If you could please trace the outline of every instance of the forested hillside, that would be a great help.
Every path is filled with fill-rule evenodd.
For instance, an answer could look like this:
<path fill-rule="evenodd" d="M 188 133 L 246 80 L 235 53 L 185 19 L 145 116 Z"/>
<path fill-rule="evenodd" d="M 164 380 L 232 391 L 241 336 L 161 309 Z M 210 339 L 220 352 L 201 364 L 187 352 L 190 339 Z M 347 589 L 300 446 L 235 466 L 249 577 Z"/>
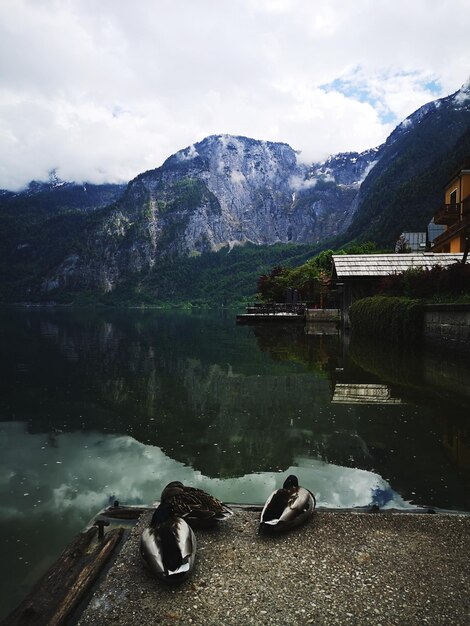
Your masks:
<path fill-rule="evenodd" d="M 377 244 L 392 246 L 402 231 L 424 231 L 443 199 L 443 188 L 451 175 L 461 164 L 466 156 L 470 155 L 470 85 L 455 94 L 422 107 L 398 126 L 381 149 L 380 159 L 362 184 L 358 199 L 358 205 L 351 226 L 338 238 L 342 242 L 354 240 L 374 240 Z"/>

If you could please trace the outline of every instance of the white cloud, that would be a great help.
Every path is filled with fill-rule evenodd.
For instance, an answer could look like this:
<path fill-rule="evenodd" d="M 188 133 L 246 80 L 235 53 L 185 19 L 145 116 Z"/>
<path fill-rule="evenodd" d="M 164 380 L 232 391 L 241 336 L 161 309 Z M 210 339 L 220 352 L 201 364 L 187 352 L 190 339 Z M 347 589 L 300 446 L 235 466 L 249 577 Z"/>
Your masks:
<path fill-rule="evenodd" d="M 195 158 L 199 155 L 194 145 L 191 145 L 186 149 L 180 152 L 178 156 L 179 156 L 179 160 L 184 161 L 186 161 L 191 160 Z"/>
<path fill-rule="evenodd" d="M 336 151 L 360 150 L 380 144 L 397 123 L 425 102 L 456 90 L 467 79 L 470 66 L 466 27 L 470 20 L 470 4 L 464 0 L 375 2 L 368 0 L 346 3 L 341 0 L 275 0 L 227 2 L 212 0 L 161 2 L 142 0 L 136 8 L 124 0 L 71 0 L 65 4 L 51 0 L 1 0 L 0 15 L 0 187 L 17 188 L 33 178 L 44 178 L 54 166 L 62 178 L 94 181 L 124 181 L 145 170 L 158 166 L 172 153 L 211 134 L 227 133 L 289 143 L 308 160 L 319 160 Z M 350 90 L 333 88 L 338 78 L 348 83 Z M 450 15 L 454 15 L 451 37 L 445 27 Z"/>
<path fill-rule="evenodd" d="M 296 192 L 314 187 L 317 183 L 317 179 L 315 178 L 306 179 L 300 176 L 294 175 L 289 178 L 289 185 L 292 190 Z"/>

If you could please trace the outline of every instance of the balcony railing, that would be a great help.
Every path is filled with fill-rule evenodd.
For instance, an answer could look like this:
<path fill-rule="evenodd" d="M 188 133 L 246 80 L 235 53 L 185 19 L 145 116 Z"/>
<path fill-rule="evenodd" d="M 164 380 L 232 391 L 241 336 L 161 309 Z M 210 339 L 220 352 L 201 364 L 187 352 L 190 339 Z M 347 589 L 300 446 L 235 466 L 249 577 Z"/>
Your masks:
<path fill-rule="evenodd" d="M 434 222 L 437 224 L 450 225 L 458 222 L 470 215 L 470 195 L 464 199 L 462 203 L 446 204 L 443 205 L 439 208 L 434 217 Z"/>
<path fill-rule="evenodd" d="M 453 224 L 459 221 L 461 209 L 461 203 L 455 203 L 453 204 L 445 204 L 440 207 L 436 213 L 434 217 L 434 221 L 436 224 L 447 225 Z"/>
<path fill-rule="evenodd" d="M 433 240 L 432 245 L 432 249 L 448 243 L 456 234 L 470 234 L 470 198 L 468 198 L 463 202 L 462 212 L 459 214 L 457 219 L 454 223 L 450 224 L 444 232 Z"/>

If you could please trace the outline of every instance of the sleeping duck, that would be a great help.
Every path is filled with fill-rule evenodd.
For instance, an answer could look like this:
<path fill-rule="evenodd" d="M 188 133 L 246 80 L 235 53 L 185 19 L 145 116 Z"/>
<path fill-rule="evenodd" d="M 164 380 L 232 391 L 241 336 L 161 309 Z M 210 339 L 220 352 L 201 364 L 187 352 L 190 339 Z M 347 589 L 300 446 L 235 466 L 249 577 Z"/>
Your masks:
<path fill-rule="evenodd" d="M 268 531 L 277 532 L 291 529 L 307 521 L 312 515 L 316 505 L 316 501 L 314 496 L 311 492 L 304 488 L 299 486 L 297 476 L 291 475 L 286 479 L 282 488 L 277 490 L 272 493 L 266 502 L 262 511 L 259 528 L 259 532 Z"/>
<path fill-rule="evenodd" d="M 166 503 L 162 503 L 155 511 L 149 526 L 142 532 L 140 547 L 141 556 L 153 574 L 162 581 L 169 583 L 181 581 L 189 575 L 194 566 L 196 551 L 196 539 L 192 530 L 184 520 L 173 515 L 170 506 Z"/>
<path fill-rule="evenodd" d="M 194 528 L 213 526 L 218 522 L 226 519 L 233 515 L 232 510 L 217 499 L 204 491 L 196 488 L 185 486 L 180 481 L 175 481 L 168 484 L 161 493 L 161 502 L 169 505 L 174 515 L 182 518 Z"/>

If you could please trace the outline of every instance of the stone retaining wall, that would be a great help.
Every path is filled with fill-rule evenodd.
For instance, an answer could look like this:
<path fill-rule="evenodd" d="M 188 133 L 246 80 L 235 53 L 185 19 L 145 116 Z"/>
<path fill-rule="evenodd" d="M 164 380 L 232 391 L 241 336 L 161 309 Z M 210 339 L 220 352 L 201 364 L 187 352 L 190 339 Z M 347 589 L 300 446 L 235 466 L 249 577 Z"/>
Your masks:
<path fill-rule="evenodd" d="M 306 318 L 307 322 L 335 322 L 340 321 L 340 309 L 306 309 Z"/>
<path fill-rule="evenodd" d="M 470 304 L 441 304 L 439 305 L 426 305 L 424 319 L 424 337 L 426 341 L 448 347 L 453 347 L 470 351 Z"/>

